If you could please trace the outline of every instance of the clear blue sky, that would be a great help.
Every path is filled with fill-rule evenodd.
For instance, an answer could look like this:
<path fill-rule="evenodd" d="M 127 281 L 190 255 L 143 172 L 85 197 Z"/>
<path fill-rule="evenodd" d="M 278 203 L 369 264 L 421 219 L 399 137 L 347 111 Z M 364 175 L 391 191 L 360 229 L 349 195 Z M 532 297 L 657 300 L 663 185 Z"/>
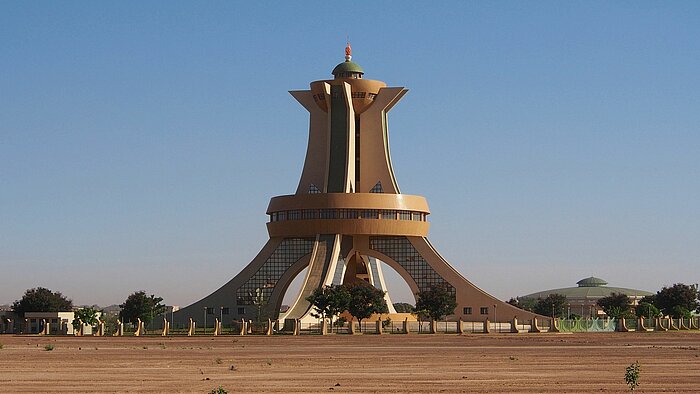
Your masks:
<path fill-rule="evenodd" d="M 457 269 L 482 288 L 503 299 L 544 289 L 568 286 L 591 274 L 608 280 L 612 285 L 653 290 L 678 282 L 700 282 L 700 2 L 450 2 L 436 6 L 426 2 L 18 2 L 0 1 L 0 305 L 18 299 L 26 288 L 42 286 L 65 293 L 77 303 L 120 304 L 130 292 L 141 289 L 163 296 L 168 304 L 187 305 L 219 287 L 247 264 L 267 240 L 265 208 L 271 196 L 293 193 L 301 172 L 307 140 L 308 114 L 286 91 L 307 88 L 310 81 L 329 78 L 331 69 L 342 60 L 346 35 L 350 35 L 355 59 L 366 70 L 366 77 L 411 89 L 390 114 L 390 138 L 395 171 L 403 193 L 426 195 L 432 209 L 430 240 Z M 399 289 L 394 299 L 409 298 Z"/>

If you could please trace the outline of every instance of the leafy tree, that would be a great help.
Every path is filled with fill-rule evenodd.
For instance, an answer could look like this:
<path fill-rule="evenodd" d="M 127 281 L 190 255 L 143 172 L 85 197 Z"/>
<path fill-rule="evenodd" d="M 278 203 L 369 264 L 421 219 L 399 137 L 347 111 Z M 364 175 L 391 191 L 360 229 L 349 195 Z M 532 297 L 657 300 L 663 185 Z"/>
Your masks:
<path fill-rule="evenodd" d="M 552 293 L 543 299 L 541 298 L 537 299 L 533 309 L 535 313 L 546 316 L 559 317 L 563 317 L 565 314 L 565 310 L 568 303 L 566 296 L 556 293 Z"/>
<path fill-rule="evenodd" d="M 537 302 L 537 300 L 530 298 L 515 297 L 507 301 L 507 303 L 518 308 L 529 311 L 534 311 L 535 306 Z"/>
<path fill-rule="evenodd" d="M 700 308 L 700 304 L 698 301 L 698 290 L 696 286 L 691 286 L 679 283 L 669 287 L 665 287 L 658 291 L 655 297 L 657 301 L 653 304 L 658 307 L 665 315 L 670 315 L 676 318 L 684 317 L 683 311 L 692 311 Z"/>
<path fill-rule="evenodd" d="M 375 313 L 388 313 L 388 308 L 384 296 L 385 293 L 368 284 L 360 283 L 356 283 L 348 288 L 350 296 L 350 302 L 348 308 L 348 312 L 353 316 L 358 319 L 359 322 Z"/>
<path fill-rule="evenodd" d="M 658 308 L 651 303 L 642 301 L 636 306 L 635 313 L 637 317 L 641 317 L 652 318 L 658 317 L 662 315 Z"/>
<path fill-rule="evenodd" d="M 25 312 L 51 312 L 70 311 L 73 307 L 72 301 L 59 292 L 53 292 L 46 288 L 38 287 L 36 288 L 28 289 L 20 300 L 15 301 L 12 306 L 14 312 L 23 317 Z"/>
<path fill-rule="evenodd" d="M 597 305 L 601 307 L 605 313 L 609 316 L 617 319 L 626 317 L 630 313 L 631 307 L 631 300 L 625 293 L 612 293 L 608 296 L 602 298 L 597 301 Z"/>
<path fill-rule="evenodd" d="M 420 292 L 417 295 L 416 309 L 426 311 L 428 316 L 433 320 L 439 320 L 447 315 L 453 314 L 457 304 L 455 295 L 451 294 L 446 285 L 435 285 L 437 286 L 432 286 L 428 289 Z"/>
<path fill-rule="evenodd" d="M 142 291 L 137 291 L 128 296 L 124 303 L 119 305 L 121 309 L 120 316 L 121 321 L 135 323 L 140 318 L 145 324 L 149 324 L 152 321 L 153 317 L 164 313 L 166 308 L 165 305 L 161 304 L 162 298 L 152 295 L 148 296 L 145 291 L 141 290 Z"/>
<path fill-rule="evenodd" d="M 332 329 L 333 318 L 348 309 L 351 298 L 349 291 L 346 286 L 326 286 L 315 289 L 311 295 L 306 298 L 314 307 L 316 312 L 312 312 L 312 316 L 323 319 L 330 318 Z"/>
<path fill-rule="evenodd" d="M 73 327 L 77 329 L 80 327 L 80 322 L 87 325 L 92 326 L 96 325 L 98 322 L 98 316 L 101 312 L 95 308 L 91 307 L 84 307 L 79 309 L 74 312 L 74 319 L 72 323 Z"/>
<path fill-rule="evenodd" d="M 415 308 L 412 304 L 402 302 L 398 302 L 393 304 L 394 308 L 395 309 L 397 313 L 413 313 L 415 312 Z"/>
<path fill-rule="evenodd" d="M 639 300 L 639 304 L 646 303 L 653 305 L 656 305 L 656 295 L 654 294 L 650 295 L 648 295 L 643 297 Z"/>
<path fill-rule="evenodd" d="M 672 316 L 675 318 L 684 318 L 684 319 L 693 317 L 692 316 L 692 315 L 691 311 L 690 311 L 684 307 L 679 305 L 677 305 L 672 309 L 671 313 L 671 317 Z"/>

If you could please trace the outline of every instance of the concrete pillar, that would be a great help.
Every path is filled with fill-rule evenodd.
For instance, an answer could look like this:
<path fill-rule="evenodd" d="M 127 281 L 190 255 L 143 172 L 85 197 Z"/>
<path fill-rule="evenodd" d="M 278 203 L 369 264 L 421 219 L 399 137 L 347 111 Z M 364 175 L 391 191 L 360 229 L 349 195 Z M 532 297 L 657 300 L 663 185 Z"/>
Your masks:
<path fill-rule="evenodd" d="M 191 336 L 195 335 L 196 329 L 196 322 L 191 318 L 189 318 L 188 334 L 186 335 Z"/>
<path fill-rule="evenodd" d="M 217 318 L 215 318 L 215 322 L 214 327 L 212 334 L 213 336 L 217 336 L 220 334 L 219 331 L 220 328 L 219 323 L 219 319 Z"/>
<path fill-rule="evenodd" d="M 241 319 L 241 326 L 239 334 L 242 336 L 246 335 L 247 331 L 247 324 L 245 320 L 246 319 Z"/>
<path fill-rule="evenodd" d="M 655 330 L 658 331 L 666 331 L 669 329 L 665 327 L 664 326 L 661 317 L 656 317 L 655 322 Z"/>
<path fill-rule="evenodd" d="M 674 322 L 672 317 L 669 317 L 668 319 L 669 325 L 669 329 L 672 330 L 679 330 L 679 328 Z"/>
<path fill-rule="evenodd" d="M 117 326 L 113 335 L 114 336 L 122 336 L 123 334 L 123 323 L 121 320 L 117 319 Z"/>
<path fill-rule="evenodd" d="M 293 335 L 298 336 L 300 333 L 300 320 L 298 319 L 294 319 L 293 334 Z"/>
<path fill-rule="evenodd" d="M 324 317 L 321 321 L 321 335 L 325 335 L 324 336 L 328 334 L 327 320 Z"/>
<path fill-rule="evenodd" d="M 142 322 L 140 318 L 137 318 L 136 332 L 135 330 L 134 335 L 135 336 L 142 336 L 143 334 L 142 329 L 143 327 Z M 81 336 L 82 334 L 82 323 L 81 325 Z"/>
<path fill-rule="evenodd" d="M 30 324 L 29 319 L 25 319 L 24 322 L 24 333 L 25 335 L 31 333 L 31 328 Z"/>
<path fill-rule="evenodd" d="M 517 328 L 518 320 L 517 322 L 517 317 L 513 317 L 512 321 L 511 322 L 511 327 L 510 332 L 513 333 L 519 333 L 519 329 Z"/>
<path fill-rule="evenodd" d="M 163 325 L 162 336 L 167 336 L 169 332 L 169 323 L 166 318 L 163 318 Z"/>
<path fill-rule="evenodd" d="M 80 319 L 76 319 L 78 320 L 78 329 L 74 328 L 74 336 L 83 336 L 83 323 Z"/>
<path fill-rule="evenodd" d="M 558 324 L 558 319 L 554 318 L 552 318 L 550 322 L 551 323 L 550 325 L 549 332 L 560 332 L 560 330 Z"/>
<path fill-rule="evenodd" d="M 490 325 L 490 320 L 487 318 L 486 318 L 484 323 L 483 332 L 487 334 L 491 332 Z"/>
<path fill-rule="evenodd" d="M 267 336 L 271 336 L 273 333 L 273 329 L 272 320 L 270 319 L 268 319 L 267 329 L 266 334 Z"/>
<path fill-rule="evenodd" d="M 539 328 L 537 317 L 533 317 L 532 321 L 531 326 L 530 332 L 536 333 L 540 333 L 541 331 L 540 326 Z"/>
<path fill-rule="evenodd" d="M 630 331 L 627 326 L 626 324 L 626 320 L 624 318 L 620 318 L 619 320 L 618 318 L 617 331 L 622 332 L 628 332 Z"/>
<path fill-rule="evenodd" d="M 354 335 L 355 333 L 356 335 L 356 330 L 354 322 L 354 319 L 352 319 L 349 321 L 350 325 L 350 333 Z"/>
<path fill-rule="evenodd" d="M 381 316 L 380 314 L 376 323 L 376 330 L 377 334 L 382 335 L 383 333 L 383 328 L 382 323 Z"/>
<path fill-rule="evenodd" d="M 404 318 L 406 319 L 403 322 L 403 333 L 405 334 L 409 334 L 410 332 L 408 318 Z"/>
<path fill-rule="evenodd" d="M 94 336 L 103 336 L 104 334 L 104 325 L 103 327 L 104 322 L 103 321 L 98 319 L 97 322 L 96 330 L 91 334 Z"/>
<path fill-rule="evenodd" d="M 48 322 L 44 319 L 42 319 L 41 322 L 41 330 L 39 333 L 39 335 L 47 335 L 48 333 L 47 326 Z"/>
<path fill-rule="evenodd" d="M 437 332 L 436 321 L 431 319 L 430 324 L 430 333 L 432 334 L 436 334 Z"/>

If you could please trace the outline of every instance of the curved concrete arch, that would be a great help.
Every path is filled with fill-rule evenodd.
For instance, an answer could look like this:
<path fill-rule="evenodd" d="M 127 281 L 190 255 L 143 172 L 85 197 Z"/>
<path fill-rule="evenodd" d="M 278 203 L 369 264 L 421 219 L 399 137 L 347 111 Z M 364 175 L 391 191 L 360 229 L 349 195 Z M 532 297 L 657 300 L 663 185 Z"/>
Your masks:
<path fill-rule="evenodd" d="M 373 257 L 385 263 L 395 271 L 399 274 L 409 287 L 413 295 L 415 300 L 417 301 L 416 294 L 420 292 L 418 285 L 405 268 L 400 264 L 393 259 L 377 251 L 369 249 L 371 250 L 366 250 L 359 252 L 362 254 Z"/>
<path fill-rule="evenodd" d="M 276 284 L 270 297 L 270 300 L 268 304 L 269 308 L 266 312 L 273 320 L 277 318 L 279 312 L 286 293 L 288 288 L 297 276 L 305 269 L 309 266 L 312 254 L 307 254 L 298 260 L 290 267 L 285 272 Z"/>

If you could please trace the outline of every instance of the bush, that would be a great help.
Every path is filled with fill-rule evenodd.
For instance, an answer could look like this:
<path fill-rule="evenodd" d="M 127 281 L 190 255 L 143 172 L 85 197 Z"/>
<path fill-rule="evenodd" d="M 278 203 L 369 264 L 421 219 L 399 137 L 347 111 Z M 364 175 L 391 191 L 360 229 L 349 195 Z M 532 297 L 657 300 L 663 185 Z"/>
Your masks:
<path fill-rule="evenodd" d="M 228 394 L 228 393 L 222 386 L 218 386 L 220 387 L 213 389 L 208 393 L 211 394 Z"/>
<path fill-rule="evenodd" d="M 45 344 L 44 350 L 46 351 L 50 351 L 54 350 L 54 345 L 52 344 L 47 344 L 46 346 Z"/>
<path fill-rule="evenodd" d="M 637 386 L 638 388 L 639 384 L 640 367 L 637 361 L 626 368 L 625 377 L 625 382 L 630 387 L 630 391 L 634 391 Z"/>

